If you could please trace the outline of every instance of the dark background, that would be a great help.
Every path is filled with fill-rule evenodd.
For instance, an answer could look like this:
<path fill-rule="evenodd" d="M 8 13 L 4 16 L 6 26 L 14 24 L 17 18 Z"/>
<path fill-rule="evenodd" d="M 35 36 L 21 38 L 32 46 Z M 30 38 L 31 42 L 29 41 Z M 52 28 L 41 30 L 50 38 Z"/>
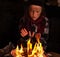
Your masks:
<path fill-rule="evenodd" d="M 0 48 L 2 48 L 6 46 L 6 44 L 7 46 L 10 41 L 14 43 L 15 44 L 18 39 L 18 25 L 19 17 L 22 17 L 24 12 L 24 6 L 25 4 L 23 0 L 22 1 L 16 0 L 9 0 L 11 1 L 6 0 L 2 1 L 4 0 L 0 0 Z M 60 7 L 54 6 L 47 6 L 46 4 L 45 8 L 47 16 L 49 19 L 49 29 L 50 29 L 48 43 L 48 49 L 47 47 L 48 51 L 52 51 L 60 53 Z"/>

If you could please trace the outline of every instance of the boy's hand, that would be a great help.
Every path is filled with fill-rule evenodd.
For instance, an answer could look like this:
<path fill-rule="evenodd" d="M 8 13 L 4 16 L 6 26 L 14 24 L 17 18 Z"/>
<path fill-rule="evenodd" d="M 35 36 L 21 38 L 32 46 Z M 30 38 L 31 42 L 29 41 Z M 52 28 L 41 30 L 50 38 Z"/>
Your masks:
<path fill-rule="evenodd" d="M 41 34 L 40 33 L 36 33 L 35 36 L 35 37 L 37 41 L 41 38 Z"/>
<path fill-rule="evenodd" d="M 24 37 L 28 35 L 28 31 L 24 28 L 22 29 L 21 30 L 21 36 Z"/>
<path fill-rule="evenodd" d="M 34 37 L 34 34 L 36 33 L 32 32 L 32 34 L 30 30 L 29 32 L 29 36 L 32 37 Z"/>

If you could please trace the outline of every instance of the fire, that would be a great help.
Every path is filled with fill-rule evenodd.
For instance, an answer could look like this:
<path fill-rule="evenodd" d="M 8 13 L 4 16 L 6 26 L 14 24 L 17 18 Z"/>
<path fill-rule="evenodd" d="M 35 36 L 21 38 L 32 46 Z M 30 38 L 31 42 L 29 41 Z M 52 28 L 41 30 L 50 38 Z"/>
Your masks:
<path fill-rule="evenodd" d="M 28 57 L 43 57 L 44 51 L 41 43 L 38 41 L 38 43 L 35 43 L 34 47 L 31 54 L 28 55 Z"/>
<path fill-rule="evenodd" d="M 29 39 L 27 43 L 27 53 L 31 53 L 32 49 L 32 43 L 29 42 L 32 40 Z"/>
<path fill-rule="evenodd" d="M 20 50 L 18 46 L 17 45 L 16 52 L 16 57 L 22 57 L 23 52 L 24 53 L 22 44 L 21 45 L 21 46 Z"/>
<path fill-rule="evenodd" d="M 27 49 L 26 55 L 28 56 L 23 55 L 25 56 L 22 55 L 25 54 L 23 49 L 24 49 L 22 45 L 21 46 L 20 50 L 18 46 L 17 46 L 15 50 L 16 56 L 14 57 L 47 57 L 45 56 L 44 56 L 44 52 L 42 44 L 38 39 L 38 42 L 36 42 L 32 50 L 32 43 L 29 41 L 31 41 L 30 38 L 27 42 L 27 46 L 26 51 Z"/>

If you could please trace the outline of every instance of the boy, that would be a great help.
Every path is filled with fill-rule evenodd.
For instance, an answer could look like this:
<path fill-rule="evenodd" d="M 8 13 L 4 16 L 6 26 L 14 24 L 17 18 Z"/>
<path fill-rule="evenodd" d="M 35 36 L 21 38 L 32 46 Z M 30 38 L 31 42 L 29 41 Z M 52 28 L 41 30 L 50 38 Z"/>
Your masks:
<path fill-rule="evenodd" d="M 30 38 L 33 40 L 34 43 L 35 39 L 38 40 L 35 38 L 35 35 L 37 35 L 37 34 L 41 36 L 41 39 L 40 39 L 44 47 L 45 46 L 46 49 L 46 45 L 45 44 L 46 44 L 46 41 L 48 37 L 48 33 L 49 33 L 48 19 L 45 17 L 45 13 L 44 13 L 44 7 L 42 2 L 38 0 L 34 0 L 34 1 L 28 1 L 28 4 L 26 8 L 26 10 L 24 15 L 24 17 L 21 18 L 19 22 L 19 33 L 20 33 L 20 41 L 19 42 L 23 43 L 26 42 Z M 25 44 L 22 44 L 25 45 Z M 35 38 L 35 39 L 34 39 Z"/>

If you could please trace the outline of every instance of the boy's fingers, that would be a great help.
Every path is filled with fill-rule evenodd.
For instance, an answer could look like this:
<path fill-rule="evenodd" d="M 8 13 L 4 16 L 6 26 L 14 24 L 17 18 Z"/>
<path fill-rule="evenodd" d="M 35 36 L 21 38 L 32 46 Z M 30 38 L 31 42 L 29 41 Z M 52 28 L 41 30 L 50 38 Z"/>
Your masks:
<path fill-rule="evenodd" d="M 29 36 L 31 36 L 31 32 L 29 30 Z"/>
<path fill-rule="evenodd" d="M 27 32 L 27 31 L 24 27 L 24 31 Z"/>
<path fill-rule="evenodd" d="M 21 30 L 21 36 L 23 37 L 27 35 L 28 35 L 28 33 L 26 29 L 25 28 Z"/>
<path fill-rule="evenodd" d="M 32 32 L 32 36 L 33 38 L 35 33 L 33 32 Z"/>

